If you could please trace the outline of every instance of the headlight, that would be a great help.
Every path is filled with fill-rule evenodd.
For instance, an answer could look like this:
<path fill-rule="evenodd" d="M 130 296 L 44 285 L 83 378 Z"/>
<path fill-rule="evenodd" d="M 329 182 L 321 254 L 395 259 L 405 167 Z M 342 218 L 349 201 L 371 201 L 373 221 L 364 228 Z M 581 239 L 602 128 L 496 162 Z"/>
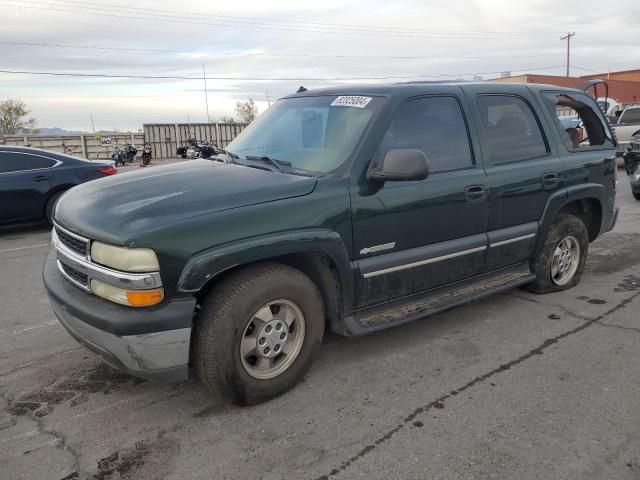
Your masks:
<path fill-rule="evenodd" d="M 150 272 L 159 271 L 159 265 L 156 254 L 153 250 L 145 248 L 126 248 L 109 245 L 94 241 L 91 246 L 91 258 L 95 262 L 114 269 L 127 272 Z"/>
<path fill-rule="evenodd" d="M 119 304 L 135 307 L 146 307 L 158 304 L 163 300 L 164 296 L 163 288 L 148 290 L 126 290 L 92 279 L 91 282 L 91 291 L 98 296 Z"/>

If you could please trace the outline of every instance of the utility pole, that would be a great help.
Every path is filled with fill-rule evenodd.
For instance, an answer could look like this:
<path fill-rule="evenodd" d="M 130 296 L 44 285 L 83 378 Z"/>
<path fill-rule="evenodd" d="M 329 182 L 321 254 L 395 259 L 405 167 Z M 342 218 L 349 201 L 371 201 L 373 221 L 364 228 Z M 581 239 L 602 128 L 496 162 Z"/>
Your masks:
<path fill-rule="evenodd" d="M 575 32 L 568 32 L 566 36 L 562 37 L 561 36 L 561 40 L 566 40 L 567 42 L 567 47 L 566 54 L 567 58 L 566 63 L 566 77 L 570 77 L 570 43 L 571 37 L 575 36 Z"/>
<path fill-rule="evenodd" d="M 92 128 L 92 130 L 95 137 L 95 130 L 94 121 L 92 113 L 90 113 Z"/>
<path fill-rule="evenodd" d="M 209 114 L 208 97 L 207 88 L 206 75 L 205 66 L 204 64 L 202 65 L 203 69 L 203 77 L 204 85 L 205 97 L 206 107 L 207 119 L 208 123 L 211 123 Z"/>
<path fill-rule="evenodd" d="M 268 107 L 269 109 L 271 104 L 269 95 L 268 90 L 265 90 L 266 98 L 268 105 Z"/>

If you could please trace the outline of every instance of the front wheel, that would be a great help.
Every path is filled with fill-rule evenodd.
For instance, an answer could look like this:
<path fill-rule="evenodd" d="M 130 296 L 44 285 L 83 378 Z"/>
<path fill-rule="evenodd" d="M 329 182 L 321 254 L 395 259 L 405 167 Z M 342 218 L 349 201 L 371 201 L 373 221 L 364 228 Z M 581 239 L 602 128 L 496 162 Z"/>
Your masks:
<path fill-rule="evenodd" d="M 636 200 L 640 201 L 640 192 L 632 192 L 633 196 Z"/>
<path fill-rule="evenodd" d="M 589 241 L 587 229 L 582 221 L 576 216 L 569 214 L 561 214 L 552 225 L 548 232 L 543 246 L 533 261 L 533 272 L 536 276 L 536 280 L 525 288 L 535 293 L 545 293 L 564 290 L 571 288 L 578 284 L 584 270 L 588 251 Z"/>
<path fill-rule="evenodd" d="M 300 381 L 308 370 L 321 343 L 324 331 L 324 313 L 322 299 L 316 286 L 309 278 L 297 269 L 279 263 L 265 263 L 244 268 L 232 274 L 205 298 L 196 322 L 194 364 L 196 371 L 206 386 L 234 404 L 247 405 L 259 403 L 287 391 Z"/>

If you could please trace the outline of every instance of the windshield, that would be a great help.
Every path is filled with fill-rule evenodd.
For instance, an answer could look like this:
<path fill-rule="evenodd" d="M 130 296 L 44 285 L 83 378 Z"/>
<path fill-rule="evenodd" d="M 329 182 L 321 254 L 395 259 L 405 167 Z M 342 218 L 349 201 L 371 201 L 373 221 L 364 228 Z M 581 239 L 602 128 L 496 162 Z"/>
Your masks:
<path fill-rule="evenodd" d="M 290 163 L 292 168 L 321 173 L 331 172 L 344 163 L 350 156 L 382 99 L 373 97 L 351 96 L 318 96 L 290 98 L 279 100 L 249 126 L 233 141 L 228 145 L 227 150 L 242 157 L 266 157 Z"/>

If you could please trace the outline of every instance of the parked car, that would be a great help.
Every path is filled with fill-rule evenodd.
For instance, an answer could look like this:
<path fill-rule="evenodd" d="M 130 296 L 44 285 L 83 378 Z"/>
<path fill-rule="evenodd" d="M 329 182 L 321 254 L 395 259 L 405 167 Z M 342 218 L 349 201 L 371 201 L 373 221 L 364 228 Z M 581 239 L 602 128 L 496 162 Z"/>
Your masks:
<path fill-rule="evenodd" d="M 50 222 L 54 205 L 63 192 L 76 185 L 98 178 L 115 174 L 116 170 L 111 162 L 88 161 L 73 156 L 40 149 L 12 146 L 0 146 L 0 224 L 40 221 L 44 219 Z"/>
<path fill-rule="evenodd" d="M 630 140 L 632 136 L 640 133 L 640 105 L 626 107 L 617 120 L 617 123 L 613 124 L 613 128 L 618 142 L 618 149 L 617 151 L 619 156 L 623 155 L 626 150 L 630 145 Z"/>
<path fill-rule="evenodd" d="M 217 161 L 197 160 L 101 180 L 77 187 L 61 199 L 54 214 L 53 247 L 44 267 L 44 280 L 53 309 L 70 334 L 114 367 L 148 379 L 184 380 L 192 367 L 206 385 L 236 404 L 253 404 L 287 391 L 306 374 L 327 330 L 343 335 L 358 335 L 393 327 L 505 289 L 523 286 L 536 293 L 555 292 L 576 286 L 583 273 L 590 242 L 611 229 L 617 219 L 615 145 L 610 127 L 592 97 L 579 90 L 527 84 L 485 83 L 415 83 L 366 86 L 359 85 L 304 91 L 279 100 L 223 150 L 218 150 Z M 589 140 L 575 145 L 555 114 L 561 107 L 572 107 L 579 115 Z"/>
<path fill-rule="evenodd" d="M 630 141 L 624 156 L 625 167 L 631 184 L 632 193 L 635 199 L 640 201 L 640 131 L 630 138 Z"/>

